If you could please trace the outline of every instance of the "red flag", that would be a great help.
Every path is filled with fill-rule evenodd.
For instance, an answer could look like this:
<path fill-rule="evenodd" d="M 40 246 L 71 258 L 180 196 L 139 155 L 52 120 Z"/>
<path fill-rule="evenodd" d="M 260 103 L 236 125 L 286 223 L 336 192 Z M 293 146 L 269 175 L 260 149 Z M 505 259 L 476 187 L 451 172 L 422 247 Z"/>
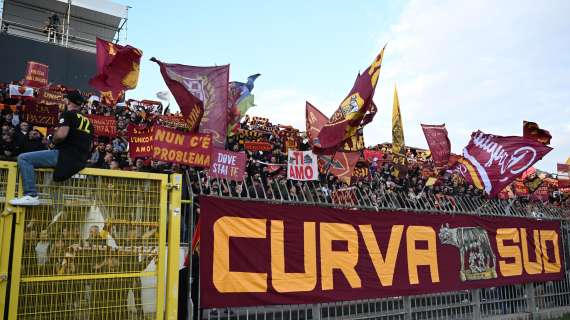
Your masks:
<path fill-rule="evenodd" d="M 550 144 L 550 141 L 552 137 L 549 131 L 539 128 L 538 124 L 534 122 L 523 121 L 523 137 L 534 140 L 546 145 Z"/>
<path fill-rule="evenodd" d="M 27 70 L 24 82 L 24 85 L 35 88 L 40 88 L 48 86 L 48 76 L 49 66 L 44 64 L 32 61 L 28 61 Z"/>
<path fill-rule="evenodd" d="M 229 78 L 229 65 L 214 67 L 200 67 L 177 64 L 171 64 L 163 63 L 153 57 L 151 60 L 159 64 L 163 78 L 176 100 L 186 120 L 191 131 L 199 130 L 202 133 L 212 133 L 214 146 L 224 149 L 227 131 L 228 80 Z"/>
<path fill-rule="evenodd" d="M 116 44 L 97 38 L 96 44 L 97 48 L 97 75 L 88 81 L 90 85 L 102 92 L 112 91 L 115 94 L 123 90 L 128 90 L 136 88 L 138 82 L 140 66 L 140 60 L 142 56 L 142 51 L 136 48 L 129 46 L 124 46 Z"/>
<path fill-rule="evenodd" d="M 340 180 L 349 184 L 353 174 L 354 169 L 356 164 L 360 158 L 360 152 L 352 152 L 348 153 L 342 152 L 337 152 L 334 157 L 327 155 L 319 156 L 319 167 L 322 172 L 329 172 L 335 176 Z"/>
<path fill-rule="evenodd" d="M 450 142 L 448 137 L 448 133 L 445 127 L 445 124 L 439 125 L 429 125 L 421 124 L 422 129 L 429 147 L 433 161 L 438 166 L 443 166 L 447 164 L 450 156 L 451 150 Z"/>
<path fill-rule="evenodd" d="M 372 64 L 365 70 L 363 74 L 358 76 L 351 91 L 341 104 L 328 123 L 323 128 L 319 136 L 320 148 L 326 149 L 340 145 L 346 139 L 355 134 L 359 126 L 370 122 L 373 118 L 377 110 L 373 104 L 372 99 L 379 75 L 384 51 L 384 47 Z"/>
<path fill-rule="evenodd" d="M 319 135 L 320 131 L 329 120 L 326 116 L 310 103 L 306 100 L 306 130 L 307 136 L 315 154 L 326 154 L 333 155 L 337 148 L 336 146 L 331 148 L 327 149 L 320 148 Z"/>
<path fill-rule="evenodd" d="M 497 136 L 477 131 L 472 134 L 470 142 L 463 151 L 463 157 L 459 159 L 453 169 L 464 177 L 467 182 L 483 190 L 491 196 L 495 196 L 503 189 L 539 160 L 543 158 L 552 148 L 524 137 L 510 136 Z"/>
<path fill-rule="evenodd" d="M 307 101 L 306 104 L 306 130 L 310 145 L 311 145 L 314 153 L 320 155 L 332 155 L 337 151 L 350 152 L 364 150 L 364 140 L 362 126 L 360 126 L 353 136 L 350 136 L 339 145 L 328 148 L 321 148 L 320 145 L 319 134 L 324 125 L 330 120 L 314 106 Z M 375 110 L 374 113 L 367 114 L 364 118 L 368 118 L 370 122 L 376 112 Z M 373 103 L 373 108 L 376 109 L 376 107 Z"/>
<path fill-rule="evenodd" d="M 385 47 L 384 47 L 369 67 L 360 75 L 357 78 L 352 89 L 328 122 L 322 129 L 319 135 L 319 139 L 320 145 L 317 147 L 326 149 L 338 146 L 349 137 L 355 134 L 358 128 L 361 124 L 367 112 L 369 112 L 373 105 L 372 100 L 377 82 L 380 74 L 381 65 L 384 53 Z"/>

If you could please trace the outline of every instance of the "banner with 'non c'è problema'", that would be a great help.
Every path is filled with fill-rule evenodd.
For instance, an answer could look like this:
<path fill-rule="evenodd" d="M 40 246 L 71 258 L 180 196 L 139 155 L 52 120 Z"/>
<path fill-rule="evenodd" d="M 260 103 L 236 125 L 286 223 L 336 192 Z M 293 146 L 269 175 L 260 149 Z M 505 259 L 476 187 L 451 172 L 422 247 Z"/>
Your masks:
<path fill-rule="evenodd" d="M 196 167 L 209 168 L 211 164 L 212 142 L 212 138 L 211 134 L 201 134 L 185 132 L 172 129 L 157 125 L 152 126 L 152 158 L 158 161 L 171 162 Z"/>
<path fill-rule="evenodd" d="M 462 290 L 473 288 L 498 286 L 537 281 L 559 280 L 563 278 L 564 263 L 559 221 L 530 219 L 526 218 L 461 215 L 443 215 L 396 212 L 371 212 L 296 205 L 280 205 L 248 202 L 201 196 L 200 200 L 201 210 L 200 272 L 201 306 L 206 307 L 234 307 L 254 305 L 289 304 L 300 304 L 376 298 Z"/>

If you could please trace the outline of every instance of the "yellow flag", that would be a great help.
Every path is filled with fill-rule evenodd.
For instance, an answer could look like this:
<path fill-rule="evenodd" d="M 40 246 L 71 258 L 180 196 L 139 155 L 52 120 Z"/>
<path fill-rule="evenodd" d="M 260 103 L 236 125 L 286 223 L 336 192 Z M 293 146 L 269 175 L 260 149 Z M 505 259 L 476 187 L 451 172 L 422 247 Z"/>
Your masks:
<path fill-rule="evenodd" d="M 396 87 L 395 85 L 393 105 L 392 124 L 392 152 L 395 154 L 404 154 L 404 148 L 405 144 L 404 139 L 403 127 L 401 118 L 399 101 Z"/>
<path fill-rule="evenodd" d="M 569 157 L 566 162 L 566 164 L 570 165 L 570 157 Z"/>

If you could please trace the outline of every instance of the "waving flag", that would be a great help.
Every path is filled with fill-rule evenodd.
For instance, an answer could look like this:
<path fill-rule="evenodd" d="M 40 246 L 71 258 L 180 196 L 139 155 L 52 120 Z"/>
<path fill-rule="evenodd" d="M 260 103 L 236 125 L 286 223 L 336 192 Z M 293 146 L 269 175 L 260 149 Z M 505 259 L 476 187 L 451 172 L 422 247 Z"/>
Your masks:
<path fill-rule="evenodd" d="M 308 139 L 311 144 L 319 144 L 318 136 L 323 126 L 328 122 L 328 118 L 326 116 L 310 103 L 306 100 L 306 131 Z"/>
<path fill-rule="evenodd" d="M 357 78 L 352 89 L 336 111 L 331 117 L 329 122 L 324 126 L 319 134 L 319 143 L 318 148 L 326 149 L 340 145 L 348 138 L 355 134 L 358 128 L 373 105 L 372 100 L 380 73 L 385 47 L 384 47 L 369 67 L 360 75 Z"/>
<path fill-rule="evenodd" d="M 199 132 L 204 133 L 211 133 L 214 147 L 224 148 L 225 144 L 227 127 L 227 118 L 226 114 L 228 101 L 228 87 L 229 65 L 214 67 L 200 67 L 177 64 L 170 64 L 161 62 L 155 58 L 150 59 L 160 65 L 162 76 L 177 102 L 186 121 L 191 131 L 196 131 L 199 127 Z"/>
<path fill-rule="evenodd" d="M 319 134 L 321 130 L 329 120 L 326 116 L 310 103 L 307 100 L 306 105 L 306 130 L 310 145 L 311 145 L 314 153 L 321 155 L 331 155 L 338 151 L 349 152 L 359 151 L 364 149 L 364 142 L 363 129 L 364 121 L 371 122 L 376 112 L 376 106 L 372 102 L 371 112 L 366 114 L 362 125 L 357 128 L 356 132 L 345 140 L 339 145 L 328 148 L 321 148 L 320 145 Z"/>
<path fill-rule="evenodd" d="M 553 149 L 528 138 L 513 136 L 496 136 L 478 131 L 472 133 L 470 142 L 463 151 L 463 157 L 458 160 L 452 170 L 463 176 L 467 182 L 484 191 L 491 197 L 495 196 L 508 185 L 539 160 Z"/>
<path fill-rule="evenodd" d="M 550 141 L 552 137 L 549 131 L 539 128 L 538 124 L 534 122 L 523 121 L 523 137 L 534 140 L 546 145 L 550 144 Z"/>
<path fill-rule="evenodd" d="M 340 180 L 348 184 L 350 183 L 353 173 L 355 167 L 360 157 L 360 152 L 336 152 L 334 156 L 330 155 L 325 155 L 319 156 L 319 165 L 320 171 L 324 173 L 329 172 L 335 176 Z"/>
<path fill-rule="evenodd" d="M 129 46 L 124 46 L 116 44 L 97 38 L 96 42 L 97 54 L 97 75 L 88 81 L 90 85 L 102 92 L 111 92 L 116 96 L 120 91 L 127 90 L 136 88 L 138 82 L 140 66 L 140 60 L 142 56 L 142 51 L 136 48 Z"/>
<path fill-rule="evenodd" d="M 429 147 L 433 161 L 438 166 L 442 166 L 447 164 L 450 156 L 451 150 L 450 141 L 448 137 L 448 133 L 445 127 L 445 124 L 439 125 L 431 125 L 421 124 L 422 129 Z"/>
<path fill-rule="evenodd" d="M 228 103 L 227 118 L 228 124 L 227 131 L 229 136 L 237 134 L 239 121 L 244 116 L 248 109 L 254 106 L 254 97 L 251 93 L 254 87 L 254 82 L 260 75 L 260 73 L 249 76 L 246 83 L 238 82 L 230 82 L 228 90 Z"/>

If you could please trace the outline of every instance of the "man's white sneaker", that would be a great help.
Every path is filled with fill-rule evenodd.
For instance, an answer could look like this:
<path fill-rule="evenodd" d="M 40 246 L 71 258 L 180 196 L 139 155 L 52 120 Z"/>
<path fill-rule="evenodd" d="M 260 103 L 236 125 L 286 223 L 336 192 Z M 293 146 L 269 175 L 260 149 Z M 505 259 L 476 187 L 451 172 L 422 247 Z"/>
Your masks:
<path fill-rule="evenodd" d="M 36 196 L 25 195 L 25 196 L 19 198 L 15 198 L 9 201 L 10 204 L 14 206 L 36 206 L 40 204 L 39 198 L 40 197 Z"/>

